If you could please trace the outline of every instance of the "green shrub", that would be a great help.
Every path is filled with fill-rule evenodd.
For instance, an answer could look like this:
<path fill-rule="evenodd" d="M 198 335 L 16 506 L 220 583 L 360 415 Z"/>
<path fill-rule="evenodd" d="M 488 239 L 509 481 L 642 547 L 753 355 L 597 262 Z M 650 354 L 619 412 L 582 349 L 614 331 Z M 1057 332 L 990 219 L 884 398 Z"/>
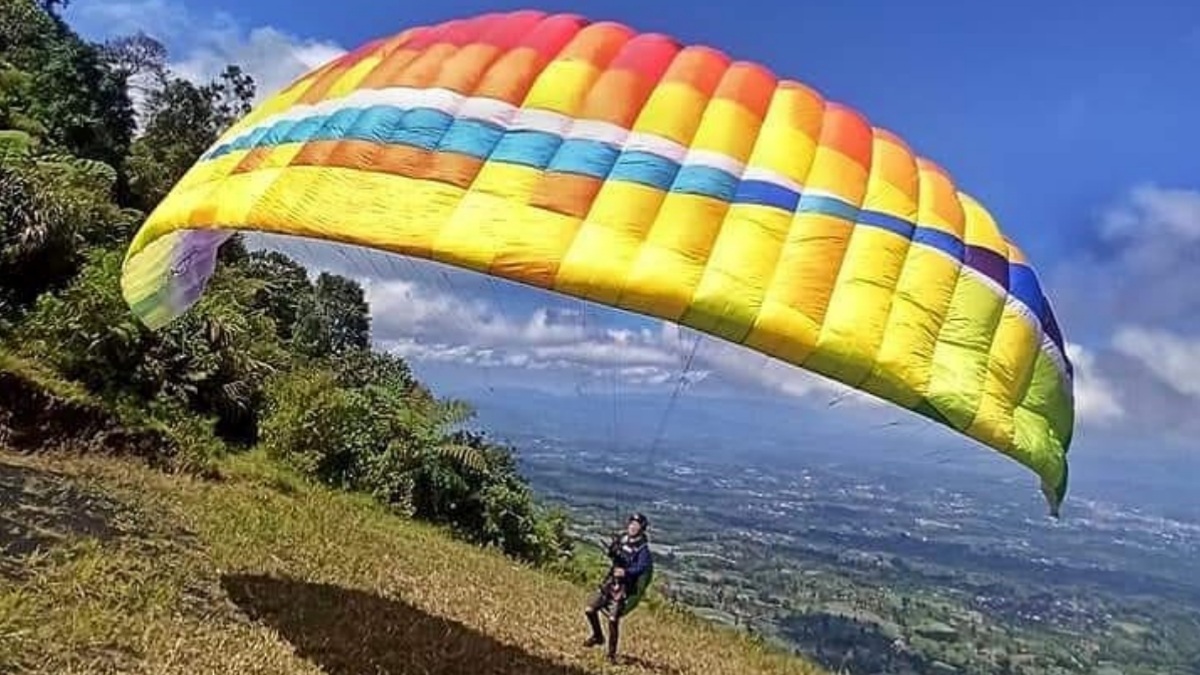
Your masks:
<path fill-rule="evenodd" d="M 272 379 L 267 386 L 267 407 L 262 426 L 262 444 L 266 454 L 330 486 L 369 494 L 400 513 L 449 527 L 465 540 L 497 548 L 518 559 L 535 564 L 552 564 L 570 556 L 572 548 L 563 512 L 541 513 L 525 480 L 517 472 L 511 449 L 487 442 L 482 436 L 454 429 L 470 414 L 460 402 L 435 400 L 413 382 L 410 373 L 389 357 L 351 354 L 333 361 L 290 371 Z M 369 377 L 370 364 L 381 367 L 379 378 Z"/>

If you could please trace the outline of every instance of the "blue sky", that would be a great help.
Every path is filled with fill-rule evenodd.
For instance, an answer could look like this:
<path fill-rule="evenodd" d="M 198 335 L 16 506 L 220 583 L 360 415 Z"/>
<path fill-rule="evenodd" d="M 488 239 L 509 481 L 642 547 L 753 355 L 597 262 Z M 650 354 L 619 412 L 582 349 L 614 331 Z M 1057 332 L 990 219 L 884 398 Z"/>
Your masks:
<path fill-rule="evenodd" d="M 765 63 L 778 74 L 806 82 L 831 98 L 850 104 L 949 170 L 961 188 L 981 199 L 1033 260 L 1056 308 L 1077 367 L 1081 431 L 1073 454 L 1086 468 L 1089 458 L 1131 458 L 1166 452 L 1194 452 L 1200 420 L 1200 273 L 1200 138 L 1193 121 L 1200 102 L 1195 73 L 1200 69 L 1200 3 L 1168 0 L 1136 7 L 1132 3 L 1056 2 L 959 3 L 942 0 L 906 4 L 850 1 L 786 5 L 754 0 L 694 3 L 630 0 L 538 2 L 539 9 L 572 11 L 719 47 L 732 55 Z M 582 319 L 579 303 L 418 264 L 289 242 L 286 250 L 316 265 L 364 277 L 374 306 L 377 339 L 411 357 L 421 372 L 446 391 L 478 390 L 482 363 L 488 385 L 532 386 L 566 393 L 615 384 L 628 390 L 669 391 L 695 336 L 593 307 Z M 188 77 L 209 78 L 229 61 L 246 66 L 267 93 L 304 71 L 367 40 L 417 25 L 494 10 L 527 7 L 527 3 L 488 1 L 294 3 L 281 0 L 78 0 L 66 17 L 87 36 L 97 39 L 143 29 L 167 43 L 176 72 Z M 707 339 L 701 343 L 688 396 L 719 398 L 767 396 L 784 404 L 825 406 L 843 390 L 753 354 Z M 896 416 L 886 407 L 851 395 L 848 414 L 885 421 Z"/>

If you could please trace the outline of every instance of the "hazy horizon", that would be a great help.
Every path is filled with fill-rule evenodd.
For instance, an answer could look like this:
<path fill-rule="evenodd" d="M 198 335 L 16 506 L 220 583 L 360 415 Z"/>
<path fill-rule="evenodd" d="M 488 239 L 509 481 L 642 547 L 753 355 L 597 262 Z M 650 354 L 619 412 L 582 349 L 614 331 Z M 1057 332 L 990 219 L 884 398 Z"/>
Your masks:
<path fill-rule="evenodd" d="M 942 477 L 944 487 L 963 494 L 983 494 L 1002 482 L 1005 491 L 1033 505 L 1030 517 L 1045 516 L 1034 477 L 1021 465 L 904 410 L 881 423 L 860 411 L 847 411 L 817 403 L 800 404 L 752 397 L 712 394 L 697 397 L 685 392 L 676 399 L 653 457 L 661 461 L 686 448 L 698 457 L 746 466 L 797 469 L 832 461 L 862 468 L 866 475 L 897 471 L 915 477 Z M 613 395 L 545 391 L 534 387 L 482 385 L 474 388 L 435 389 L 440 395 L 467 399 L 477 410 L 476 425 L 495 437 L 532 436 L 552 437 L 567 442 L 611 444 L 623 453 L 650 453 L 669 401 L 670 394 L 616 392 L 618 432 L 613 433 Z M 1194 500 L 1193 478 L 1200 470 L 1200 457 L 1179 449 L 1164 450 L 1154 461 L 1122 462 L 1120 440 L 1106 439 L 1094 443 L 1080 440 L 1070 453 L 1071 483 L 1062 518 L 1071 518 L 1073 501 L 1090 500 L 1115 504 L 1132 511 L 1200 522 L 1200 501 Z M 767 422 L 757 429 L 745 418 L 750 415 Z M 727 398 L 717 406 L 709 399 Z M 547 401 L 555 406 L 547 414 Z"/>

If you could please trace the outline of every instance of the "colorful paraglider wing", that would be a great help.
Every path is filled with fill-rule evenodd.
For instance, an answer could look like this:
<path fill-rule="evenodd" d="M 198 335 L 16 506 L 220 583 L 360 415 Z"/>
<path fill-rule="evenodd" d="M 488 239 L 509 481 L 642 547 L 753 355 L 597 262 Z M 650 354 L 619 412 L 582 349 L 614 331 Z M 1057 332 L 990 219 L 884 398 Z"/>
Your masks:
<path fill-rule="evenodd" d="M 1060 332 L 1034 271 L 981 205 L 957 189 L 947 174 L 853 111 L 752 63 L 732 61 L 718 51 L 575 16 L 515 11 L 418 28 L 370 43 L 308 74 L 257 107 L 204 154 L 151 215 L 129 247 L 123 278 L 124 294 L 136 314 L 150 327 L 162 326 L 194 304 L 214 268 L 215 250 L 233 228 L 344 242 L 434 260 L 687 325 L 799 366 L 923 414 L 1016 459 L 1038 473 L 1054 514 L 1064 496 L 1073 417 L 1072 373 Z"/>

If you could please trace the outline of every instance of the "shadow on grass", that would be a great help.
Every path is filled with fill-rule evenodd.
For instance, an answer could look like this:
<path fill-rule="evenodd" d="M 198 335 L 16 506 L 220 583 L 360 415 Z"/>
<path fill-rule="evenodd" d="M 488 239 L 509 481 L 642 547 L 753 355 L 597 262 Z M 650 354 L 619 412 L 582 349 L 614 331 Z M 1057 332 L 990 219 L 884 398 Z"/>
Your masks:
<path fill-rule="evenodd" d="M 531 675 L 586 675 L 586 671 L 540 658 L 454 621 L 431 615 L 405 602 L 349 588 L 257 575 L 226 575 L 221 582 L 230 598 L 251 618 L 270 626 L 295 647 L 297 654 L 317 664 L 332 675 L 376 673 L 436 675 L 521 673 Z"/>
<path fill-rule="evenodd" d="M 56 473 L 0 462 L 0 578 L 19 578 L 26 575 L 25 558 L 34 552 L 50 549 L 76 539 L 89 538 L 106 541 L 116 538 L 121 532 L 114 524 L 123 509 L 122 505 L 101 494 L 90 492 L 75 485 L 66 477 Z"/>

